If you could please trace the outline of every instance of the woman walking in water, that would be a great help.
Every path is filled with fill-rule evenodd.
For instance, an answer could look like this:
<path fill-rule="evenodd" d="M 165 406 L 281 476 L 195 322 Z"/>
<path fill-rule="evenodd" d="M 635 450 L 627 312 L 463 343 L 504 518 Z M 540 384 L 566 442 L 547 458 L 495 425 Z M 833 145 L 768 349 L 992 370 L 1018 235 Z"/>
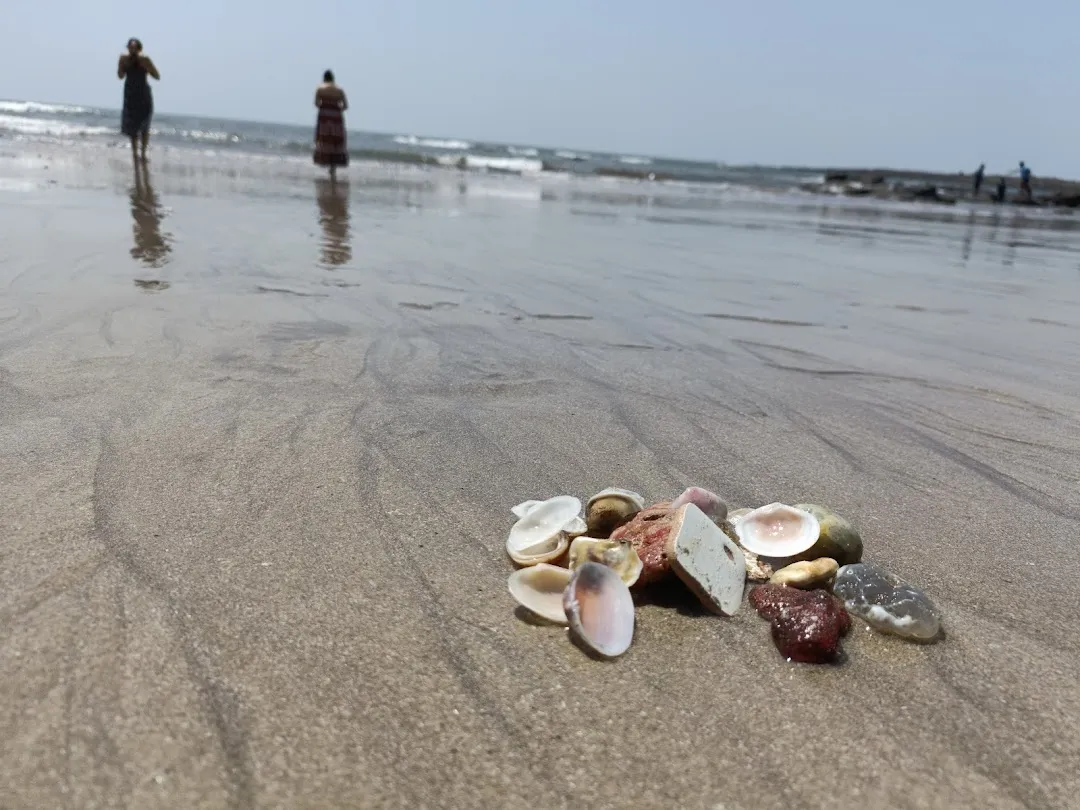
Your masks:
<path fill-rule="evenodd" d="M 347 166 L 349 157 L 347 149 L 345 124 L 343 114 L 348 108 L 346 95 L 342 89 L 336 85 L 333 72 L 328 70 L 324 72 L 323 83 L 317 87 L 315 95 L 315 106 L 319 109 L 315 136 L 314 161 L 316 165 L 329 167 L 331 180 L 336 177 L 336 168 Z"/>
<path fill-rule="evenodd" d="M 137 150 L 137 143 L 141 138 L 141 159 L 146 162 L 151 119 L 153 112 L 153 98 L 148 76 L 160 81 L 160 74 L 150 58 L 142 53 L 143 45 L 138 39 L 133 38 L 128 41 L 127 52 L 119 58 L 117 77 L 124 80 L 124 99 L 122 115 L 122 133 L 130 137 L 133 160 Z"/>

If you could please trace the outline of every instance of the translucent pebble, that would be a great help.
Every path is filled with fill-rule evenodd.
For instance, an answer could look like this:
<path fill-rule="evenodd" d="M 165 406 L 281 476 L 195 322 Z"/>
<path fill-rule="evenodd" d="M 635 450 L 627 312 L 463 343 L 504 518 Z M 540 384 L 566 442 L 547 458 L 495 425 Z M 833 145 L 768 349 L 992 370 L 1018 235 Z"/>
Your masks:
<path fill-rule="evenodd" d="M 874 629 L 913 640 L 927 642 L 936 640 L 941 630 L 941 617 L 936 607 L 925 593 L 879 567 L 868 563 L 858 563 L 840 567 L 832 590 L 843 602 L 848 612 L 864 620 Z"/>

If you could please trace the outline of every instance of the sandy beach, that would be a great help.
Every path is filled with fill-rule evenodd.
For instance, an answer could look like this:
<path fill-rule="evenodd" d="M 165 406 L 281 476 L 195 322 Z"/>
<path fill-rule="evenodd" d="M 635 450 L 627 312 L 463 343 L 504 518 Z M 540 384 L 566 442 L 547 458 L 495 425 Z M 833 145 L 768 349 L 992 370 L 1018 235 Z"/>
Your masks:
<path fill-rule="evenodd" d="M 124 151 L 60 151 L 0 152 L 0 807 L 463 808 L 1075 808 L 1080 787 L 1080 564 L 1075 545 L 1080 511 L 1080 221 L 1070 214 L 906 206 L 608 180 L 532 179 L 370 164 L 334 188 L 303 161 L 245 162 L 159 149 L 138 187 Z M 854 626 L 842 666 L 787 664 L 750 606 L 723 620 L 685 603 L 640 606 L 634 645 L 621 660 L 595 662 L 566 641 L 564 630 L 523 622 L 506 590 L 510 506 L 526 499 L 624 486 L 661 501 L 693 483 L 718 490 L 734 508 L 778 500 L 827 503 L 860 527 L 869 559 L 924 588 L 943 610 L 947 637 L 933 646 L 912 645 Z"/>

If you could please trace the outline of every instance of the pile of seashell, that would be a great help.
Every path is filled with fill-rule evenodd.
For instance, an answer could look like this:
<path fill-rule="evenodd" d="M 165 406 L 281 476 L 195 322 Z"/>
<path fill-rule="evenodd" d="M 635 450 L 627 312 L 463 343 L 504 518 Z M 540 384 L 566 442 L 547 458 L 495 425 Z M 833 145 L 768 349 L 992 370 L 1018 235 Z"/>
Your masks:
<path fill-rule="evenodd" d="M 844 519 L 818 504 L 775 504 L 729 512 L 721 497 L 708 490 L 692 486 L 672 501 L 647 507 L 640 494 L 612 487 L 590 498 L 583 511 L 580 499 L 567 495 L 521 503 L 511 509 L 517 520 L 509 533 L 505 550 L 519 568 L 509 578 L 509 592 L 520 605 L 548 622 L 568 626 L 580 645 L 599 656 L 612 659 L 626 652 L 633 640 L 636 610 L 631 592 L 672 577 L 682 581 L 709 611 L 732 616 L 742 604 L 746 582 L 764 583 L 751 592 L 751 602 L 772 624 L 772 634 L 779 651 L 790 660 L 820 663 L 838 660 L 840 638 L 850 626 L 849 613 L 878 630 L 918 641 L 934 641 L 940 635 L 940 614 L 925 594 L 875 566 L 861 563 L 863 544 L 858 532 Z"/>

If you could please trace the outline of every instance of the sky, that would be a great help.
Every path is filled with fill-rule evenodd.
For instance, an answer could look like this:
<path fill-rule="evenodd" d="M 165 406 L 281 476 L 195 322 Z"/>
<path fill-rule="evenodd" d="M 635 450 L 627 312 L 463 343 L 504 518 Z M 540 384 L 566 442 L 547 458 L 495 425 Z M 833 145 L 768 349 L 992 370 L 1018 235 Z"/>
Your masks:
<path fill-rule="evenodd" d="M 312 91 L 328 67 L 350 95 L 349 127 L 355 129 L 759 164 L 888 167 L 968 172 L 981 161 L 994 173 L 1026 160 L 1038 173 L 1080 177 L 1080 3 L 1075 0 L 904 0 L 373 0 L 187 0 L 167 4 L 110 0 L 4 0 L 5 46 L 0 51 L 0 97 L 120 107 L 122 86 L 115 76 L 116 61 L 128 37 L 139 36 L 163 75 L 155 94 L 157 111 L 293 123 L 313 120 Z"/>

